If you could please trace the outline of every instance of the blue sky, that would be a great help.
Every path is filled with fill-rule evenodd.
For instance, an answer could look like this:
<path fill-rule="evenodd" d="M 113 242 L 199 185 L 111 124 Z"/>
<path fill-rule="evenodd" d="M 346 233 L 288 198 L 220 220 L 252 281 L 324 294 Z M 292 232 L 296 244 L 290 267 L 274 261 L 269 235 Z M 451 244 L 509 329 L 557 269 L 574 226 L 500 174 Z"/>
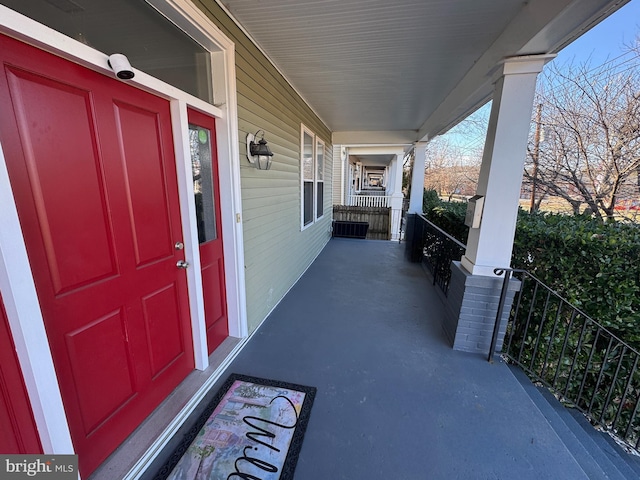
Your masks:
<path fill-rule="evenodd" d="M 640 0 L 632 0 L 629 3 L 584 34 L 560 52 L 554 62 L 556 64 L 589 62 L 591 66 L 596 66 L 620 56 L 627 51 L 624 44 L 633 44 L 636 37 L 640 32 Z M 485 133 L 480 129 L 469 130 L 464 121 L 445 134 L 443 140 L 448 140 L 459 149 L 464 161 L 476 161 L 478 150 L 484 143 Z M 487 122 L 491 104 L 487 104 L 470 117 L 471 121 L 484 117 Z"/>
<path fill-rule="evenodd" d="M 587 61 L 591 55 L 591 63 L 595 65 L 618 56 L 624 52 L 624 43 L 631 44 L 640 30 L 640 0 L 633 0 L 590 30 L 560 52 L 556 61 L 564 62 L 574 60 L 578 62 Z"/>

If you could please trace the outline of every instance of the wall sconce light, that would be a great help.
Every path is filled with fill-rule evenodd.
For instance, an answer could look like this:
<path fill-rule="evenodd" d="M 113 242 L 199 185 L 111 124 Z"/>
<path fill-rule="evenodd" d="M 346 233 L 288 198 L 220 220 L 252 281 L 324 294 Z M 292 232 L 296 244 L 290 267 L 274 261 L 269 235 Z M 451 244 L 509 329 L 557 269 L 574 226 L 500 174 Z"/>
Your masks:
<path fill-rule="evenodd" d="M 273 153 L 270 150 L 264 137 L 264 131 L 260 130 L 255 135 L 251 134 L 247 134 L 247 157 L 249 162 L 257 168 L 263 170 L 269 170 L 271 166 Z M 262 137 L 257 143 L 254 141 L 260 132 L 262 132 Z"/>

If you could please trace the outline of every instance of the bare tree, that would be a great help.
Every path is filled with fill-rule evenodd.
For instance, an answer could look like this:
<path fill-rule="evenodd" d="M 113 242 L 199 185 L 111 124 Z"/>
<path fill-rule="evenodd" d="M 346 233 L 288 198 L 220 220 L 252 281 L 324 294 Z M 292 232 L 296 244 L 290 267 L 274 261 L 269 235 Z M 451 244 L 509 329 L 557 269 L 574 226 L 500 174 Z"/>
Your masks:
<path fill-rule="evenodd" d="M 474 193 L 477 185 L 481 152 L 469 152 L 468 147 L 455 144 L 444 135 L 431 141 L 427 147 L 425 169 L 425 188 L 437 191 L 440 196 L 446 197 L 450 200 L 456 195 L 470 196 Z"/>
<path fill-rule="evenodd" d="M 583 205 L 599 219 L 613 219 L 616 208 L 627 195 L 638 197 L 638 188 L 628 188 L 631 183 L 638 185 L 637 175 L 640 168 L 640 65 L 637 55 L 631 55 L 631 59 L 624 62 L 612 62 L 593 68 L 587 63 L 564 66 L 551 65 L 541 80 L 542 87 L 537 94 L 538 109 L 529 144 L 529 154 L 524 177 L 536 198 L 534 210 L 545 195 L 554 195 L 565 199 L 577 214 Z"/>
<path fill-rule="evenodd" d="M 444 134 L 431 140 L 427 146 L 425 164 L 425 188 L 434 190 L 442 197 L 446 197 L 450 200 L 456 195 L 468 197 L 474 195 L 476 190 L 490 110 L 490 104 L 486 104 Z"/>

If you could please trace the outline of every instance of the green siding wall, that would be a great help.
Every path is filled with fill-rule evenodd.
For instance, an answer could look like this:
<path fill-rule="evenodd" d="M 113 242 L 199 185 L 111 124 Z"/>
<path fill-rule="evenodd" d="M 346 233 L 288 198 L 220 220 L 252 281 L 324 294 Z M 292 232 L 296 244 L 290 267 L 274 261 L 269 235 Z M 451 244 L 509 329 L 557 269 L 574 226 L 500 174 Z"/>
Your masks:
<path fill-rule="evenodd" d="M 193 1 L 235 44 L 241 176 L 245 267 L 249 332 L 257 327 L 316 257 L 330 238 L 332 186 L 332 157 L 331 132 L 320 120 L 259 50 L 213 0 Z M 325 143 L 324 188 L 324 217 L 301 232 L 300 141 L 301 123 L 309 128 Z M 255 133 L 264 129 L 266 139 L 274 155 L 270 171 L 260 171 L 249 164 L 245 157 L 247 133 Z"/>

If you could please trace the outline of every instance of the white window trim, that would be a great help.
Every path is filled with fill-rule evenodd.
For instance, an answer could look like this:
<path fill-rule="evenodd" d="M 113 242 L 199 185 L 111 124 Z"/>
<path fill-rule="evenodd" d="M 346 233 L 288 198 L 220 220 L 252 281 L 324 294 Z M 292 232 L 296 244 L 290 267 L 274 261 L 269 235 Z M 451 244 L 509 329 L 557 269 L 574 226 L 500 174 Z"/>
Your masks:
<path fill-rule="evenodd" d="M 222 221 L 223 228 L 227 303 L 230 336 L 245 338 L 248 334 L 246 308 L 241 201 L 234 44 L 189 0 L 147 0 L 150 4 L 211 52 L 215 102 L 222 107 L 214 106 L 138 70 L 130 84 L 163 98 L 170 100 L 186 255 L 194 267 L 187 271 L 196 369 L 205 369 L 208 365 L 199 257 L 197 237 L 194 206 L 189 191 L 192 187 L 188 135 L 187 106 L 216 117 Z M 74 453 L 37 296 L 32 276 L 3 153 L 0 145 L 0 225 L 0 287 L 12 335 L 43 448 L 45 453 Z M 0 32 L 23 41 L 98 72 L 109 75 L 113 74 L 107 63 L 107 55 L 91 48 L 10 9 L 0 4 Z"/>
<path fill-rule="evenodd" d="M 315 134 L 307 127 L 303 124 L 301 124 L 300 142 L 300 159 L 299 163 L 300 167 L 300 194 L 301 220 L 301 231 L 302 231 L 312 226 L 315 222 L 315 216 L 312 211 L 311 220 L 308 224 L 305 224 L 305 220 L 304 216 L 305 212 L 304 183 L 305 183 L 304 172 L 304 160 L 305 134 L 310 135 L 312 143 L 313 175 L 312 184 L 315 189 Z M 312 209 L 315 208 L 315 202 L 313 201 Z M 315 198 L 315 193 L 313 193 L 313 198 Z"/>
<path fill-rule="evenodd" d="M 325 214 L 324 209 L 324 202 L 325 198 L 324 191 L 324 178 L 326 171 L 325 167 L 326 165 L 326 149 L 325 142 L 315 135 L 314 150 L 314 174 L 316 177 L 314 183 L 314 220 L 317 221 L 323 218 Z M 318 197 L 317 193 L 319 184 L 322 184 L 323 190 L 323 213 L 319 216 L 317 215 L 318 209 Z M 318 178 L 318 165 L 317 165 L 320 147 L 322 150 L 322 179 Z"/>
<path fill-rule="evenodd" d="M 301 227 L 301 231 L 305 230 L 311 227 L 325 216 L 323 205 L 323 215 L 317 217 L 317 189 L 318 183 L 322 183 L 324 189 L 324 176 L 326 173 L 326 145 L 324 141 L 309 128 L 301 123 L 300 144 L 300 202 L 301 216 L 300 221 Z M 309 223 L 305 225 L 304 220 L 305 198 L 304 200 L 304 185 L 305 181 L 304 174 L 304 141 L 305 133 L 311 137 L 312 141 L 312 145 L 313 177 L 312 182 L 313 186 L 312 205 L 312 219 Z M 323 154 L 323 180 L 318 180 L 317 170 L 318 150 L 318 144 L 322 144 Z"/>

